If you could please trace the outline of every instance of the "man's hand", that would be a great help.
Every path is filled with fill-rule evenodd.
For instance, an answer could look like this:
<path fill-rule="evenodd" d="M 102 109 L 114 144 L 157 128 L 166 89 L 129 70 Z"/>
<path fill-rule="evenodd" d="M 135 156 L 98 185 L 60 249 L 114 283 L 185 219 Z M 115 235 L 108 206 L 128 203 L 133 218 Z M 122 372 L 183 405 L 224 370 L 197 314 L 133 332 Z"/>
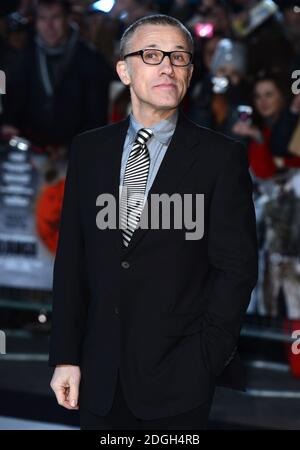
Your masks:
<path fill-rule="evenodd" d="M 58 404 L 68 409 L 74 410 L 79 408 L 78 403 L 79 387 L 81 375 L 80 368 L 79 366 L 69 365 L 57 365 L 54 371 L 50 385 L 56 396 Z"/>
<path fill-rule="evenodd" d="M 239 120 L 234 124 L 232 128 L 232 132 L 238 135 L 251 138 L 258 141 L 262 139 L 262 135 L 259 129 L 256 127 L 245 121 Z"/>

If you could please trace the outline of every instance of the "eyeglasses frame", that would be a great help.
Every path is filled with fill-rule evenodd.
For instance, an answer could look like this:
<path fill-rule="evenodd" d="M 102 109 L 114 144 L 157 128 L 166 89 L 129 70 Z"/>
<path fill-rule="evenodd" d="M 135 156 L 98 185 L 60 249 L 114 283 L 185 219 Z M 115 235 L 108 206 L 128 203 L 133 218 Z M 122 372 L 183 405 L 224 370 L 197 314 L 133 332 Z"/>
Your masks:
<path fill-rule="evenodd" d="M 164 51 L 160 49 L 154 48 L 147 48 L 126 54 L 123 58 L 124 59 L 130 56 L 140 55 L 141 56 L 144 63 L 148 65 L 158 65 L 162 63 L 165 56 L 169 56 L 170 61 L 173 66 L 178 67 L 186 67 L 192 64 L 193 54 L 192 52 L 182 50 Z M 163 53 L 163 57 L 161 61 L 158 63 L 154 63 L 145 62 L 143 55 L 146 50 L 157 50 Z M 182 52 L 187 53 L 190 55 L 191 59 L 189 63 L 183 65 L 173 64 L 171 60 L 171 53 Z"/>

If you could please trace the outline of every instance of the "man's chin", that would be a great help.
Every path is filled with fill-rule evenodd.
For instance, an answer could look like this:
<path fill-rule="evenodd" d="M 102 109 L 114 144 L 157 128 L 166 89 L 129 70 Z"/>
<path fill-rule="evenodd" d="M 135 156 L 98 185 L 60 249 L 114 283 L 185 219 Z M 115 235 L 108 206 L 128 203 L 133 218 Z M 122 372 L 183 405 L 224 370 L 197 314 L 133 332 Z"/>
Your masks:
<path fill-rule="evenodd" d="M 179 104 L 179 102 L 177 101 L 163 101 L 155 103 L 155 106 L 160 109 L 167 110 L 176 108 Z"/>

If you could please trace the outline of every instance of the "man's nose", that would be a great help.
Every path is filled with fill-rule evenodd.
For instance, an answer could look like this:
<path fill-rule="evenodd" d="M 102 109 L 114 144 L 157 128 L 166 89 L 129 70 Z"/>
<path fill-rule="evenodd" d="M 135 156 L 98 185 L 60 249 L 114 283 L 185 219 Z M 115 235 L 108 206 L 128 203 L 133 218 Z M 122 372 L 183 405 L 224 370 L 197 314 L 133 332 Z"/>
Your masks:
<path fill-rule="evenodd" d="M 171 63 L 170 55 L 165 55 L 160 65 L 161 70 L 168 73 L 172 73 L 174 70 L 173 65 Z"/>

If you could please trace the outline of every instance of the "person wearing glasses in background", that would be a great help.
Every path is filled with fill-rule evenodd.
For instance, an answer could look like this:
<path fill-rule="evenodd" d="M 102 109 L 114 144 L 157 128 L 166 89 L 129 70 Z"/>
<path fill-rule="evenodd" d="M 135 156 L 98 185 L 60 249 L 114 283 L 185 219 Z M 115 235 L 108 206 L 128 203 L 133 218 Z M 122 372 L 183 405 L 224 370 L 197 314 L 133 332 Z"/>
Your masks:
<path fill-rule="evenodd" d="M 154 14 L 141 18 L 126 29 L 121 40 L 120 59 L 115 66 L 122 83 L 130 88 L 132 111 L 125 120 L 76 135 L 72 143 L 61 218 L 58 248 L 54 267 L 52 328 L 50 342 L 49 365 L 55 367 L 51 383 L 59 404 L 69 410 L 80 409 L 80 429 L 206 429 L 216 385 L 245 390 L 244 371 L 237 348 L 239 333 L 252 291 L 257 281 L 257 242 L 254 206 L 252 200 L 252 184 L 245 150 L 238 142 L 200 126 L 189 120 L 179 107 L 188 88 L 192 74 L 193 39 L 182 23 L 172 17 Z M 152 208 L 152 195 L 164 194 L 204 194 L 204 234 L 196 239 L 186 239 L 186 227 L 164 229 L 139 226 L 145 216 L 143 208 L 145 199 Z M 101 193 L 110 193 L 121 210 L 121 226 L 98 229 L 95 218 L 99 210 L 96 200 Z M 129 214 L 125 224 L 123 207 L 126 203 Z M 125 187 L 128 194 L 127 205 L 122 192 Z M 164 205 L 162 215 L 169 215 Z"/>

